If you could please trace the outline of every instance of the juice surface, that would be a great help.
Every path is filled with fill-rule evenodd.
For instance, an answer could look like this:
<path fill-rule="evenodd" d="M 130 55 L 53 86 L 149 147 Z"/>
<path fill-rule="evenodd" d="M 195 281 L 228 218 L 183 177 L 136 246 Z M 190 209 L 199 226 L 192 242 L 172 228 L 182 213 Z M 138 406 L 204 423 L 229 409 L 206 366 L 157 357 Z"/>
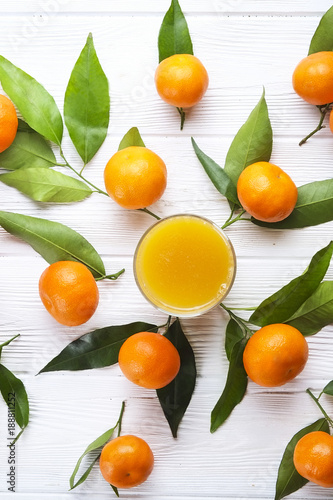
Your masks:
<path fill-rule="evenodd" d="M 234 277 L 235 265 L 234 255 L 230 244 L 224 235 L 209 221 L 196 216 L 188 215 L 180 215 L 165 219 L 154 226 L 143 238 L 137 250 L 135 261 L 135 270 L 137 282 L 146 297 L 156 306 L 167 312 L 183 315 L 192 315 L 199 314 L 210 308 L 221 300 L 231 285 Z"/>

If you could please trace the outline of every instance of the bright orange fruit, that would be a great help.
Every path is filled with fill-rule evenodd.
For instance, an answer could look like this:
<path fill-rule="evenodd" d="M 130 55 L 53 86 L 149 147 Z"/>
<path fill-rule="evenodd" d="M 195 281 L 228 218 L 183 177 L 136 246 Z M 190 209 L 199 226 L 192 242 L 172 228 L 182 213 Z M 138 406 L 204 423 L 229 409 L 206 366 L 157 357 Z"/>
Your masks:
<path fill-rule="evenodd" d="M 136 436 L 130 435 L 125 435 L 116 438 L 106 444 L 102 450 L 99 463 L 101 472 L 105 480 L 109 483 L 118 488 L 132 488 L 144 482 L 153 470 L 154 462 L 154 456 L 148 444 L 142 439 Z"/>

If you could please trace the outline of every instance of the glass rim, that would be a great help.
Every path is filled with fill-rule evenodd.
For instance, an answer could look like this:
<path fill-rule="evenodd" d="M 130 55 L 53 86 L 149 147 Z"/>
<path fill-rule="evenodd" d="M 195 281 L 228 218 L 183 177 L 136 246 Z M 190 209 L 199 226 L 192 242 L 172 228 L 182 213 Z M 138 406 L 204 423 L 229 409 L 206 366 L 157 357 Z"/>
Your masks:
<path fill-rule="evenodd" d="M 143 297 L 156 309 L 166 314 L 186 318 L 199 316 L 209 311 L 214 308 L 226 298 L 230 291 L 235 281 L 237 267 L 237 263 L 235 251 L 231 241 L 222 229 L 213 221 L 203 216 L 191 213 L 178 213 L 161 218 L 148 227 L 142 235 L 137 243 L 133 258 L 133 271 L 136 284 Z M 232 275 L 227 287 L 218 299 L 209 305 L 183 309 L 170 306 L 168 311 L 167 306 L 163 309 L 163 305 L 159 305 L 153 302 L 149 296 L 145 292 L 139 281 L 136 268 L 137 258 L 140 248 L 147 235 L 157 226 L 163 222 L 170 219 L 178 218 L 179 217 L 193 217 L 208 223 L 222 236 L 231 252 L 233 263 Z"/>

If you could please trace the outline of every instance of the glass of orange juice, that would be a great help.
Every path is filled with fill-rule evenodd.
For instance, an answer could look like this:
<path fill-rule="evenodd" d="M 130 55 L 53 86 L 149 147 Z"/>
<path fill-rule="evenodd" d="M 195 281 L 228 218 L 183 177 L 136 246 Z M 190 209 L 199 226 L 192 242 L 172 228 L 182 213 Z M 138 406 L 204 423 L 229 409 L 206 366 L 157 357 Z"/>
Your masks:
<path fill-rule="evenodd" d="M 236 271 L 236 257 L 231 243 L 222 230 L 211 221 L 200 216 L 189 214 L 178 214 L 158 221 L 145 232 L 138 243 L 134 257 L 134 274 L 138 287 L 146 299 L 157 308 L 168 314 L 183 317 L 189 317 L 203 314 L 218 304 L 225 298 L 233 283 Z"/>

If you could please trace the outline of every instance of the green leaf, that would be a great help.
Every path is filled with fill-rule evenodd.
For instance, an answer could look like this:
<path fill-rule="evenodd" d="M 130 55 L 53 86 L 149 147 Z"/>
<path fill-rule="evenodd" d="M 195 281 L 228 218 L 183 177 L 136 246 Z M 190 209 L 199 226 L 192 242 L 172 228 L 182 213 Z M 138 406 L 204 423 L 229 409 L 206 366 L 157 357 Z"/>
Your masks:
<path fill-rule="evenodd" d="M 261 161 L 269 161 L 271 156 L 273 140 L 272 137 L 272 130 L 265 98 L 265 92 L 264 90 L 258 103 L 252 111 L 244 125 L 238 131 L 227 153 L 224 170 L 236 187 L 240 173 L 249 165 Z"/>
<path fill-rule="evenodd" d="M 216 162 L 200 150 L 193 138 L 191 138 L 193 147 L 198 158 L 210 179 L 218 191 L 223 195 L 230 201 L 235 204 L 239 205 L 237 194 L 237 190 L 235 184 L 231 180 L 225 170 L 219 166 Z"/>
<path fill-rule="evenodd" d="M 63 124 L 61 116 L 53 97 L 48 93 L 44 87 L 29 75 L 14 65 L 2 56 L 0 56 L 0 80 L 3 89 L 18 108 L 24 119 L 34 130 L 46 138 L 60 146 L 62 140 L 63 130 Z"/>
<path fill-rule="evenodd" d="M 274 223 L 267 223 L 251 218 L 252 222 L 256 225 L 273 229 L 294 229 L 318 225 L 333 220 L 333 179 L 326 179 L 328 180 L 317 181 L 303 185 L 298 188 L 298 197 L 296 205 L 291 215 L 282 221 Z"/>
<path fill-rule="evenodd" d="M 329 395 L 333 396 L 333 380 L 329 382 L 324 388 L 322 392 L 328 395 Z"/>
<path fill-rule="evenodd" d="M 17 189 L 35 201 L 46 202 L 53 202 L 64 203 L 80 201 L 88 197 L 92 194 L 92 190 L 86 184 L 79 180 L 56 171 L 44 168 L 27 168 L 17 170 L 11 173 L 0 175 L 0 181 L 7 185 Z"/>
<path fill-rule="evenodd" d="M 215 432 L 226 420 L 229 416 L 234 408 L 241 402 L 246 392 L 248 380 L 246 372 L 243 363 L 243 354 L 247 341 L 248 340 L 244 338 L 235 344 L 232 350 L 230 358 L 230 363 L 225 387 L 221 396 L 215 406 L 211 414 L 211 433 Z"/>
<path fill-rule="evenodd" d="M 249 321 L 256 325 L 263 326 L 274 323 L 282 323 L 290 319 L 302 305 L 315 291 L 324 277 L 329 266 L 333 250 L 333 241 L 328 245 L 316 253 L 312 258 L 307 270 L 300 276 L 294 279 L 274 294 L 263 301 L 250 317 Z"/>
<path fill-rule="evenodd" d="M 124 136 L 119 145 L 118 151 L 132 146 L 145 147 L 144 143 L 137 127 L 132 127 Z"/>
<path fill-rule="evenodd" d="M 78 460 L 69 481 L 71 490 L 75 488 L 79 485 L 83 483 L 90 473 L 95 463 L 99 458 L 100 454 L 96 457 L 85 472 L 75 484 L 74 482 L 80 466 L 85 456 L 89 453 L 96 450 L 101 450 L 104 445 L 109 441 L 113 434 L 118 424 L 117 425 L 106 431 L 100 436 L 94 440 L 91 444 L 89 444 L 83 453 Z"/>
<path fill-rule="evenodd" d="M 304 428 L 294 435 L 288 444 L 283 455 L 279 468 L 276 486 L 275 500 L 279 500 L 303 487 L 308 481 L 308 480 L 304 478 L 296 471 L 293 460 L 295 446 L 302 437 L 307 434 L 314 431 L 321 431 L 329 433 L 329 426 L 325 418 L 321 418 L 312 424 Z"/>
<path fill-rule="evenodd" d="M 176 54 L 193 54 L 193 47 L 187 23 L 180 6 L 178 0 L 172 0 L 171 5 L 164 18 L 160 29 L 158 38 L 159 62 L 160 62 L 169 57 Z"/>
<path fill-rule="evenodd" d="M 125 325 L 105 327 L 83 335 L 69 344 L 38 373 L 64 370 L 73 371 L 82 370 L 105 367 L 117 363 L 119 351 L 122 345 L 127 338 L 136 333 L 144 331 L 157 331 L 157 326 L 143 322 L 136 322 Z"/>
<path fill-rule="evenodd" d="M 243 331 L 239 325 L 235 320 L 231 318 L 228 323 L 226 328 L 225 343 L 225 349 L 228 361 L 229 360 L 230 361 L 232 351 L 236 343 L 246 337 L 246 332 Z"/>
<path fill-rule="evenodd" d="M 11 410 L 15 417 L 15 420 L 22 430 L 28 425 L 29 421 L 29 405 L 28 398 L 23 382 L 14 375 L 11 371 L 7 369 L 4 365 L 0 364 L 0 391 L 9 409 Z M 12 401 L 16 402 L 15 403 L 15 411 L 12 411 L 13 407 L 9 404 L 11 400 L 8 400 L 10 394 L 15 394 L 15 399 L 14 396 Z"/>
<path fill-rule="evenodd" d="M 313 294 L 309 297 L 288 321 L 287 324 L 288 324 L 300 330 L 303 335 L 307 336 L 316 334 L 323 328 L 333 322 L 333 281 L 327 281 L 320 284 Z"/>
<path fill-rule="evenodd" d="M 109 87 L 107 78 L 101 66 L 94 47 L 92 36 L 90 32 L 85 45 L 72 71 L 65 95 L 64 108 L 64 113 L 65 123 L 72 141 L 80 156 L 85 164 L 89 162 L 100 148 L 106 137 L 109 121 L 110 106 Z"/>
<path fill-rule="evenodd" d="M 48 168 L 54 166 L 57 161 L 51 148 L 42 136 L 28 127 L 28 128 L 19 128 L 15 138 L 11 146 L 0 154 L 0 168 L 8 170 L 16 170 L 22 168 L 39 167 Z M 19 122 L 24 123 L 20 119 Z"/>
<path fill-rule="evenodd" d="M 324 51 L 333 51 L 333 5 L 322 17 L 318 26 L 315 32 L 311 41 L 308 54 Z"/>
<path fill-rule="evenodd" d="M 173 437 L 177 438 L 177 430 L 189 404 L 195 387 L 196 377 L 196 367 L 194 354 L 192 348 L 187 339 L 182 329 L 179 319 L 176 319 L 172 325 L 168 329 L 164 336 L 170 340 L 179 352 L 181 363 L 180 369 L 177 375 L 173 381 L 165 387 L 161 388 L 156 391 L 165 416 L 169 424 Z"/>
<path fill-rule="evenodd" d="M 119 499 L 119 493 L 117 488 L 111 484 L 110 485 L 111 487 L 114 492 Z"/>
<path fill-rule="evenodd" d="M 29 243 L 47 262 L 51 264 L 58 261 L 68 260 L 81 262 L 89 268 L 95 277 L 105 276 L 105 268 L 101 258 L 94 248 L 85 238 L 75 231 L 68 227 L 60 223 L 14 213 L 0 211 L 0 224 L 5 230 Z"/>

